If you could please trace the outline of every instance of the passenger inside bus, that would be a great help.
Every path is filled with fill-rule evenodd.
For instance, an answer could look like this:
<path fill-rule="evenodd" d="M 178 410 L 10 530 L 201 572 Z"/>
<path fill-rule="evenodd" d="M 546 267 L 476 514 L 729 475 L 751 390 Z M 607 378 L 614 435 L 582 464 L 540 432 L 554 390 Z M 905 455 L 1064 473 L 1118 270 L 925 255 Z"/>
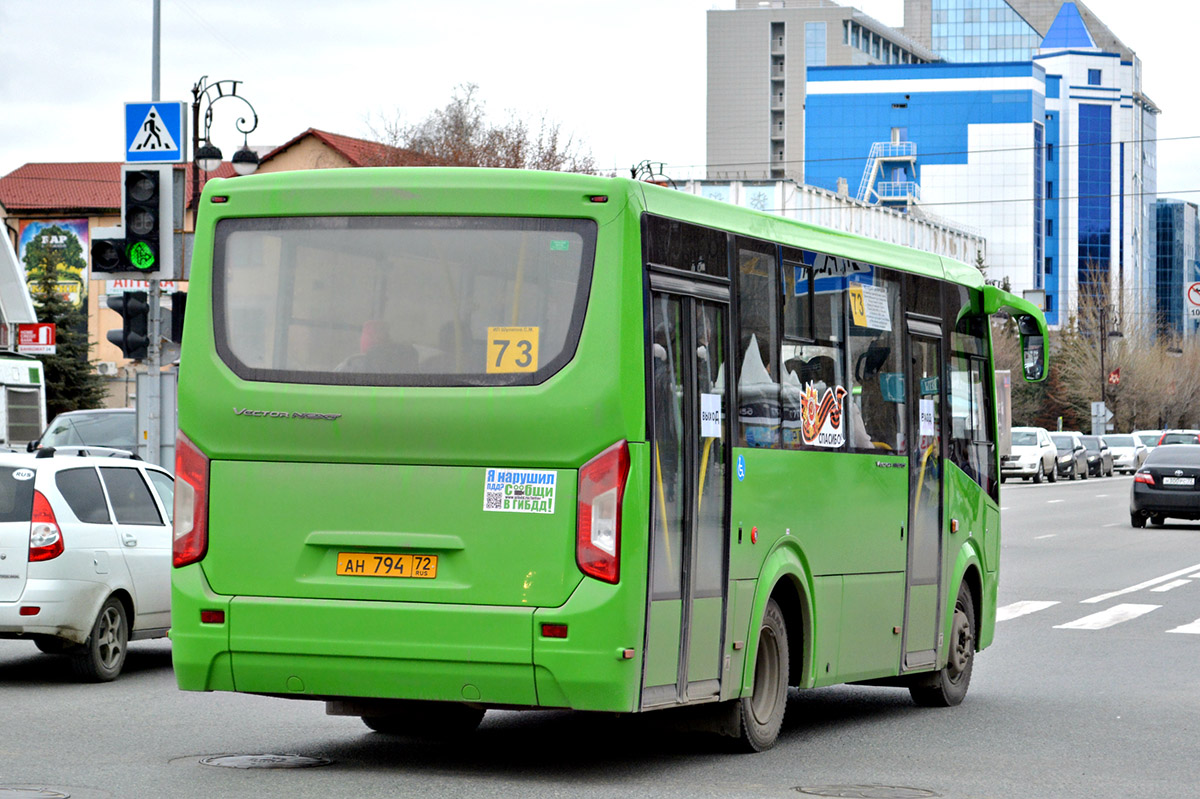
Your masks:
<path fill-rule="evenodd" d="M 402 374 L 413 373 L 417 364 L 417 353 L 413 345 L 394 341 L 388 331 L 387 322 L 380 320 L 368 320 L 363 325 L 360 341 L 360 353 L 348 357 L 335 367 L 334 372 L 356 372 Z"/>

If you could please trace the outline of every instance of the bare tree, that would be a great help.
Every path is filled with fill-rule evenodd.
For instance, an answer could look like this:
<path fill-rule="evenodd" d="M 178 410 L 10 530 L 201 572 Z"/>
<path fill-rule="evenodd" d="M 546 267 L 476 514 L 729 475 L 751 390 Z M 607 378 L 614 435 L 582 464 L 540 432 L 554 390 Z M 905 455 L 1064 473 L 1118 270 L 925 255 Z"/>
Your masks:
<path fill-rule="evenodd" d="M 594 160 L 573 137 L 563 135 L 560 125 L 542 117 L 533 133 L 530 124 L 511 113 L 503 124 L 493 124 L 486 118 L 484 104 L 477 96 L 478 85 L 469 83 L 457 87 L 448 103 L 416 124 L 404 124 L 397 119 L 376 124 L 368 121 L 368 127 L 377 141 L 389 148 L 418 153 L 433 163 L 449 166 L 474 166 L 547 170 L 595 174 Z"/>

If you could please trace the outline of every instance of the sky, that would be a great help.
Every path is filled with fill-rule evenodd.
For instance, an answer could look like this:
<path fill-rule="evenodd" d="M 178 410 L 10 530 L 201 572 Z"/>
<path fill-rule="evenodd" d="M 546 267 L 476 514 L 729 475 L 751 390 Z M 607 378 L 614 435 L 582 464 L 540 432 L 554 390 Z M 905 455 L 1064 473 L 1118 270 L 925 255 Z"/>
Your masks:
<path fill-rule="evenodd" d="M 735 0 L 342 0 L 162 0 L 161 100 L 191 102 L 191 87 L 202 77 L 237 80 L 260 120 L 248 143 L 260 149 L 282 144 L 310 127 L 366 139 L 389 124 L 418 122 L 448 102 L 458 86 L 473 82 L 491 120 L 498 123 L 515 116 L 536 126 L 544 118 L 594 156 L 598 168 L 625 174 L 642 159 L 666 163 L 670 174 L 700 174 L 705 160 L 706 11 L 733 8 Z M 124 103 L 151 101 L 152 0 L 0 0 L 0 176 L 30 162 L 124 160 Z M 1200 137 L 1200 128 L 1200 104 L 1195 102 L 1194 60 L 1183 39 L 1170 34 L 1170 18 L 1192 5 L 1184 0 L 1089 0 L 1088 6 L 1143 59 L 1143 89 L 1159 107 L 1159 193 L 1200 202 Z M 213 105 L 212 140 L 229 157 L 243 143 L 234 123 L 249 109 L 229 98 Z M 861 0 L 850 4 L 893 27 L 902 24 L 904 0 Z"/>

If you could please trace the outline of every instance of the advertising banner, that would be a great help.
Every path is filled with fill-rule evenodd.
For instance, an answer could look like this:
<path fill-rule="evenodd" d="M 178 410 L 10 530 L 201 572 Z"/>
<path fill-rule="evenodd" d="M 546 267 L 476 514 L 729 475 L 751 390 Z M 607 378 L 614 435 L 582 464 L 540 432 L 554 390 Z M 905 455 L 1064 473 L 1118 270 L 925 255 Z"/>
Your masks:
<path fill-rule="evenodd" d="M 89 227 L 87 218 L 60 220 L 31 220 L 20 223 L 18 244 L 18 257 L 24 267 L 31 295 L 37 297 L 37 285 L 43 274 L 48 271 L 54 276 L 53 281 L 59 294 L 76 307 L 82 307 L 86 299 L 86 282 L 88 278 Z"/>

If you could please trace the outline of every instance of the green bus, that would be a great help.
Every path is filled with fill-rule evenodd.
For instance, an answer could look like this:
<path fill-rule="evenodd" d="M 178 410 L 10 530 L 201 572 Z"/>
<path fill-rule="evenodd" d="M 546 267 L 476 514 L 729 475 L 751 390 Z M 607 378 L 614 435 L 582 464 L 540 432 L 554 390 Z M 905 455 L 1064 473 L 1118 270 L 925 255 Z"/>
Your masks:
<path fill-rule="evenodd" d="M 775 743 L 791 685 L 802 689 L 848 682 L 907 686 L 918 705 L 955 705 L 966 693 L 975 654 L 993 639 L 1000 544 L 996 426 L 989 315 L 1007 312 L 1020 328 L 1026 379 L 1043 379 L 1045 321 L 1034 305 L 985 283 L 977 269 L 947 259 L 625 179 L 505 170 L 391 168 L 289 172 L 209 181 L 200 203 L 179 384 L 172 625 L 173 658 L 179 687 L 325 701 L 328 713 L 360 716 L 374 731 L 449 737 L 474 730 L 488 708 L 555 708 L 626 713 L 696 705 L 687 717 L 753 751 Z"/>

